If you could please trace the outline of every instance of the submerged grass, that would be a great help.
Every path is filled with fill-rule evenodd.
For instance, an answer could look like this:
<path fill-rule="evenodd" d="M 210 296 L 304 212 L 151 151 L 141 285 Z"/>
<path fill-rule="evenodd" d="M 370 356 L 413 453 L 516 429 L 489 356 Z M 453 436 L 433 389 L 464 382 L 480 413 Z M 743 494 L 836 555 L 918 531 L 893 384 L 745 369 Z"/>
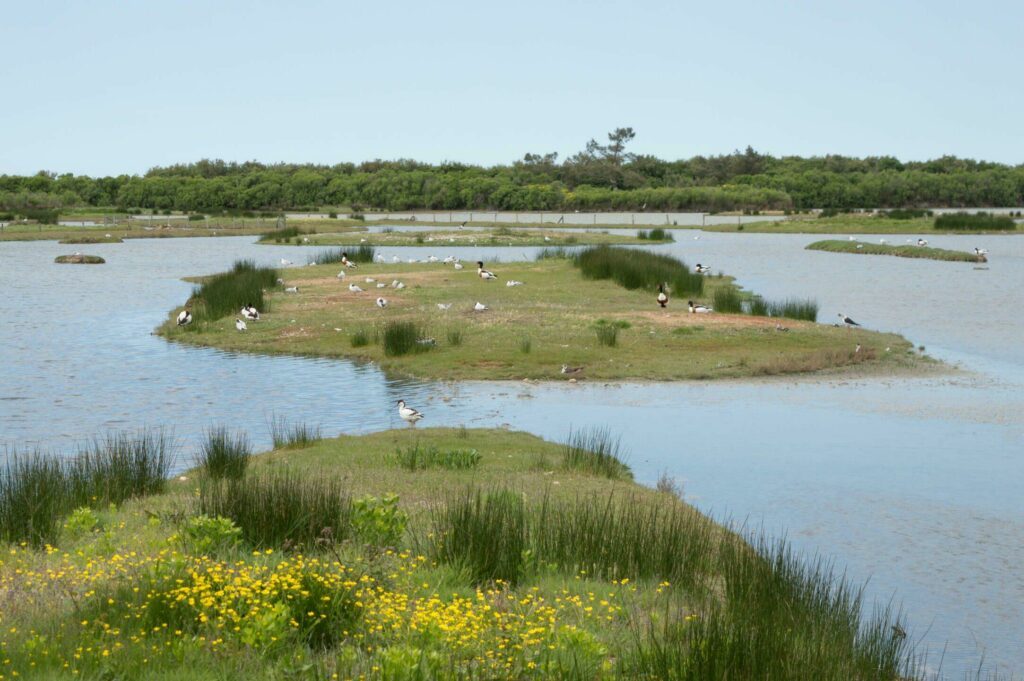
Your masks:
<path fill-rule="evenodd" d="M 643 250 L 599 246 L 584 250 L 575 256 L 574 262 L 586 279 L 611 279 L 628 289 L 643 289 L 655 292 L 658 285 L 667 282 L 670 289 L 678 295 L 701 295 L 704 290 L 704 277 L 690 271 L 684 262 L 667 255 L 653 253 Z"/>

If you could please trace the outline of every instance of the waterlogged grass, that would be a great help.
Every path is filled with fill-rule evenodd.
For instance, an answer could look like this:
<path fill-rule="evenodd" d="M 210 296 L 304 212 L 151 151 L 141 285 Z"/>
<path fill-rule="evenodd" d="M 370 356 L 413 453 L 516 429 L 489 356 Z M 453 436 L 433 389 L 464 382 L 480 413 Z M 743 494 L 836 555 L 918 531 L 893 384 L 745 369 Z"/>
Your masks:
<path fill-rule="evenodd" d="M 499 430 L 401 429 L 321 441 L 310 448 L 255 456 L 242 480 L 214 482 L 203 476 L 175 482 L 164 493 L 67 517 L 67 535 L 47 550 L 9 546 L 0 565 L 0 588 L 10 596 L 4 607 L 4 675 L 24 677 L 249 679 L 253 678 L 498 679 L 880 679 L 895 681 L 926 678 L 914 668 L 907 642 L 916 635 L 910 624 L 883 608 L 873 612 L 858 590 L 829 565 L 793 554 L 784 544 L 732 533 L 679 500 L 677 496 L 558 465 L 563 446 L 521 433 Z M 418 446 L 440 450 L 474 449 L 482 456 L 473 468 L 406 468 L 394 465 L 393 452 Z M 909 631 L 907 639 L 894 635 L 894 624 Z"/>
<path fill-rule="evenodd" d="M 964 262 L 985 262 L 985 257 L 973 253 L 925 246 L 877 244 L 845 240 L 824 240 L 809 244 L 805 249 L 839 253 L 847 253 L 867 255 L 885 255 L 909 258 L 920 258 L 945 261 Z"/>
<path fill-rule="evenodd" d="M 71 255 L 64 255 L 58 256 L 53 260 L 57 264 L 105 264 L 105 259 L 99 256 L 80 254 L 73 254 Z"/>
<path fill-rule="evenodd" d="M 470 262 L 462 271 L 443 264 L 371 263 L 360 266 L 357 275 L 388 284 L 383 295 L 389 302 L 383 311 L 375 305 L 376 289 L 354 294 L 336 278 L 336 266 L 306 267 L 287 270 L 288 284 L 298 286 L 299 294 L 288 294 L 278 287 L 269 288 L 264 315 L 243 334 L 234 329 L 234 316 L 179 329 L 174 322 L 176 308 L 158 332 L 173 340 L 240 351 L 351 358 L 374 361 L 390 373 L 448 380 L 471 379 L 611 380 L 620 379 L 663 380 L 728 378 L 783 373 L 786 365 L 807 372 L 851 366 L 880 372 L 926 364 L 900 336 L 783 320 L 787 332 L 777 331 L 778 319 L 716 312 L 708 315 L 688 314 L 687 299 L 711 306 L 717 290 L 736 288 L 728 277 L 694 275 L 705 289 L 704 295 L 683 296 L 670 286 L 669 306 L 662 310 L 655 301 L 658 276 L 651 278 L 652 288 L 628 289 L 609 279 L 585 279 L 570 259 L 552 258 L 534 262 L 485 263 L 500 279 L 495 282 L 481 281 Z M 604 319 L 629 326 L 616 332 L 615 347 L 600 344 L 595 328 Z M 848 362 L 843 358 L 858 345 L 875 351 L 870 362 Z M 402 325 L 394 343 L 384 344 L 387 325 Z M 633 250 L 626 257 L 637 257 L 641 273 L 649 253 Z M 522 351 L 522 338 L 530 338 L 530 353 Z M 524 285 L 507 288 L 504 283 L 513 278 Z M 563 375 L 562 365 L 583 369 Z M 396 279 L 406 284 L 402 290 L 389 286 Z M 478 313 L 473 308 L 478 301 L 489 309 Z M 690 334 L 677 331 L 698 326 L 703 329 Z M 669 259 L 674 272 L 686 267 Z"/>

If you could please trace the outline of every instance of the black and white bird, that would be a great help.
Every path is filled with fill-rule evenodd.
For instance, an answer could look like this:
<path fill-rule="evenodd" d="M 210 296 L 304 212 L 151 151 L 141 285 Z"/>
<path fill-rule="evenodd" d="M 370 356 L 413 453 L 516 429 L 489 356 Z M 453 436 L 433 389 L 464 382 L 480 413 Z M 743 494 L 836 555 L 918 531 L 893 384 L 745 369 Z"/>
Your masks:
<path fill-rule="evenodd" d="M 240 313 L 246 320 L 258 321 L 260 317 L 259 311 L 252 304 L 248 304 L 242 307 Z"/>
<path fill-rule="evenodd" d="M 453 266 L 455 270 L 461 270 L 465 267 L 461 263 L 456 261 Z"/>
<path fill-rule="evenodd" d="M 342 265 L 349 268 L 356 268 L 359 266 L 350 260 L 347 255 L 347 252 L 343 252 L 341 260 Z"/>
<path fill-rule="evenodd" d="M 701 274 L 706 274 L 711 272 L 711 268 L 707 266 L 703 266 L 701 263 L 697 263 L 695 267 L 695 272 Z"/>
<path fill-rule="evenodd" d="M 242 332 L 247 330 L 247 326 L 245 322 L 240 319 L 236 319 L 235 323 L 235 327 L 238 331 Z"/>
<path fill-rule="evenodd" d="M 478 301 L 478 302 L 475 303 L 474 307 L 474 311 L 480 312 L 481 311 L 486 311 L 490 309 L 485 305 Z"/>
<path fill-rule="evenodd" d="M 351 292 L 355 293 L 359 293 L 363 292 L 363 289 L 354 283 L 350 283 L 348 288 Z"/>
<path fill-rule="evenodd" d="M 854 326 L 861 326 L 849 317 L 842 313 L 839 313 L 838 316 L 844 324 L 849 327 Z"/>
<path fill-rule="evenodd" d="M 383 309 L 387 307 L 388 303 L 388 301 L 382 297 L 378 297 L 376 300 L 376 304 L 379 308 Z"/>
<path fill-rule="evenodd" d="M 482 261 L 477 261 L 478 269 L 478 276 L 482 279 L 486 281 L 498 279 L 494 273 L 484 269 Z"/>
<path fill-rule="evenodd" d="M 917 241 L 917 245 L 921 247 L 927 246 L 928 245 L 928 241 L 920 237 Z"/>
<path fill-rule="evenodd" d="M 668 298 L 664 284 L 659 284 L 658 289 L 657 301 L 661 308 L 667 308 Z"/>
<path fill-rule="evenodd" d="M 690 313 L 701 314 L 713 312 L 713 308 L 707 306 L 696 304 L 691 300 L 688 303 L 688 308 Z"/>
<path fill-rule="evenodd" d="M 986 249 L 975 247 L 974 250 L 976 256 L 983 256 L 987 255 L 988 251 Z"/>
<path fill-rule="evenodd" d="M 584 368 L 583 366 L 572 367 L 572 366 L 565 364 L 564 363 L 561 367 L 560 373 L 568 375 L 575 374 L 582 372 Z"/>
<path fill-rule="evenodd" d="M 398 410 L 399 416 L 413 427 L 415 427 L 416 422 L 424 418 L 423 414 L 415 409 L 407 406 L 404 400 L 398 400 Z"/>
<path fill-rule="evenodd" d="M 183 309 L 179 314 L 176 321 L 178 326 L 183 326 L 187 325 L 191 323 L 193 319 L 191 312 L 187 309 Z"/>

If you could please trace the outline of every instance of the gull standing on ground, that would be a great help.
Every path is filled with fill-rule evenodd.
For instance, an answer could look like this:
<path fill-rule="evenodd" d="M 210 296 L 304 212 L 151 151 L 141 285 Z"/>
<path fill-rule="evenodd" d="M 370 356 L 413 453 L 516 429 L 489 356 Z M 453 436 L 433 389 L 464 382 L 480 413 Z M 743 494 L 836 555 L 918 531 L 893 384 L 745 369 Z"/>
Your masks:
<path fill-rule="evenodd" d="M 474 311 L 480 312 L 481 311 L 486 311 L 490 309 L 485 305 L 477 301 L 474 306 Z"/>
<path fill-rule="evenodd" d="M 354 283 L 350 283 L 348 288 L 351 292 L 355 293 L 359 293 L 363 292 L 363 289 Z"/>
<path fill-rule="evenodd" d="M 247 330 L 247 326 L 245 322 L 240 319 L 236 319 L 235 324 L 235 328 L 240 332 Z"/>
<path fill-rule="evenodd" d="M 843 323 L 849 327 L 856 326 L 861 326 L 849 317 L 842 313 L 838 313 L 838 317 L 841 319 Z"/>

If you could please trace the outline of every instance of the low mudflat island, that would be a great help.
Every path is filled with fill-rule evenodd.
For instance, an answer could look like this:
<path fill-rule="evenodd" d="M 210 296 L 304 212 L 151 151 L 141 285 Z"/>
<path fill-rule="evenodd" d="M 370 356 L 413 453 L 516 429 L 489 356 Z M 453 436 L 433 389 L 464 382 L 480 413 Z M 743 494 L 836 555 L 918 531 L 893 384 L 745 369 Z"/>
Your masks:
<path fill-rule="evenodd" d="M 349 358 L 375 362 L 389 372 L 430 379 L 541 380 L 672 380 L 756 377 L 833 370 L 883 372 L 929 364 L 899 335 L 813 323 L 818 307 L 811 301 L 767 301 L 738 289 L 729 276 L 697 274 L 675 258 L 638 250 L 596 247 L 570 257 L 557 250 L 534 262 L 485 263 L 481 272 L 474 262 L 363 263 L 351 268 L 340 264 L 274 269 L 239 262 L 232 272 L 204 279 L 184 308 L 176 308 L 157 332 L 171 340 L 237 351 Z M 659 283 L 668 292 L 664 308 L 658 302 Z M 248 318 L 240 311 L 251 304 L 259 318 Z M 179 323 L 187 309 L 189 322 Z"/>
<path fill-rule="evenodd" d="M 76 253 L 76 254 L 57 256 L 54 260 L 55 263 L 60 264 L 103 264 L 106 262 L 102 257 L 93 255 L 88 255 Z"/>
<path fill-rule="evenodd" d="M 944 261 L 982 263 L 987 262 L 987 257 L 985 253 L 980 251 L 976 252 L 959 251 L 912 244 L 894 245 L 881 243 L 876 244 L 852 240 L 821 240 L 808 245 L 805 249 L 830 252 L 869 255 L 884 255 L 908 258 L 928 259 Z"/>

